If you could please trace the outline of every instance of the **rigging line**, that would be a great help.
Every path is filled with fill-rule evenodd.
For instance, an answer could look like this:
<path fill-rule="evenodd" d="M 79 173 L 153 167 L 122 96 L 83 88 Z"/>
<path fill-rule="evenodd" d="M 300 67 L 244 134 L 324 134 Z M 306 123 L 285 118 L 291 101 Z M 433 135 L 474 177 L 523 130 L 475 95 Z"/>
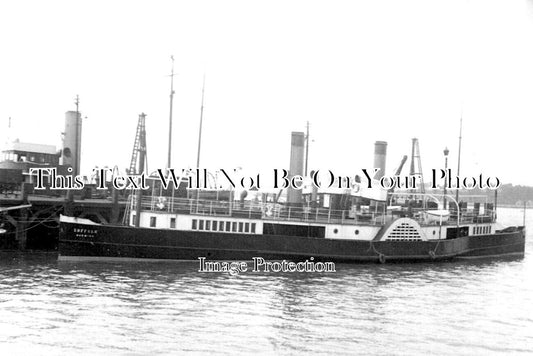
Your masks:
<path fill-rule="evenodd" d="M 56 221 L 56 219 L 43 218 L 43 219 L 25 220 L 17 220 L 17 222 L 24 223 L 32 223 L 43 222 Z"/>
<path fill-rule="evenodd" d="M 440 238 L 437 242 L 437 244 L 435 246 L 434 250 L 432 251 L 434 255 L 435 256 L 436 256 L 436 252 L 441 241 Z"/>
<path fill-rule="evenodd" d="M 201 105 L 200 115 L 199 132 L 198 141 L 197 162 L 197 168 L 200 168 L 200 164 L 201 144 L 202 130 L 203 120 L 204 102 L 205 82 L 205 72 L 203 78 L 202 94 Z"/>
<path fill-rule="evenodd" d="M 44 222 L 40 222 L 27 228 L 19 231 L 18 233 L 26 232 L 35 228 L 41 225 L 47 226 L 42 223 Z M 17 233 L 17 231 L 13 231 L 15 232 L 10 232 L 3 234 L 6 235 L 16 235 Z"/>
<path fill-rule="evenodd" d="M 46 218 L 39 221 L 35 225 L 31 226 L 24 230 L 22 230 L 22 232 L 27 231 L 36 227 L 46 222 L 51 221 L 55 221 L 55 219 L 53 219 L 47 220 Z M 63 207 L 61 207 L 52 213 L 54 214 L 58 213 Z M 21 221 L 23 222 L 27 222 L 31 224 L 32 223 L 28 220 L 29 221 Z"/>

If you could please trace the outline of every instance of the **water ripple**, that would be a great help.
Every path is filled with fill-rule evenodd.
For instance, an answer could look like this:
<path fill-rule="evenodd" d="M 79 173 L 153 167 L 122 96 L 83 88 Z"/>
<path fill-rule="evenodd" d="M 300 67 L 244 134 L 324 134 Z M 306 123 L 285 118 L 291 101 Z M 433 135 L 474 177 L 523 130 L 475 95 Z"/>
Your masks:
<path fill-rule="evenodd" d="M 231 354 L 272 353 L 295 354 L 306 352 L 329 354 L 437 354 L 444 355 L 529 354 L 532 348 L 533 307 L 533 238 L 529 233 L 525 259 L 433 264 L 383 265 L 338 265 L 335 274 L 246 273 L 236 276 L 216 273 L 206 274 L 198 273 L 196 263 L 165 264 L 157 263 L 58 263 L 54 255 L 25 255 L 0 253 L 0 353 L 5 354 L 117 354 L 139 355 L 159 353 L 170 354 L 183 352 Z"/>

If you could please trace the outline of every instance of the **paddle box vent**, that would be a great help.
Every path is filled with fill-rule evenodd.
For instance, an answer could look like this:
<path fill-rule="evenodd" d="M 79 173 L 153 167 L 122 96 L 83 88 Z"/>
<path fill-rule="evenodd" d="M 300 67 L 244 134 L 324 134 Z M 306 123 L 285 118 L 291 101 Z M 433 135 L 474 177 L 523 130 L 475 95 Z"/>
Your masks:
<path fill-rule="evenodd" d="M 394 227 L 389 233 L 386 240 L 393 241 L 418 241 L 422 240 L 418 229 L 407 222 L 402 222 Z"/>

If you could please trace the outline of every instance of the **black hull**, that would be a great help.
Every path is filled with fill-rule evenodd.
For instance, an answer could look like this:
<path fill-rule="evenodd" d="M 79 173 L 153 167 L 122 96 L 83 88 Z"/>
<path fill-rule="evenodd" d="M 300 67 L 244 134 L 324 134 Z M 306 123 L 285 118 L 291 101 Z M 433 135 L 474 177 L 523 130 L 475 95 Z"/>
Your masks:
<path fill-rule="evenodd" d="M 482 236 L 468 236 L 449 240 L 431 241 L 383 241 L 339 240 L 278 235 L 258 235 L 236 234 L 139 228 L 107 225 L 90 225 L 61 222 L 59 243 L 59 260 L 124 259 L 182 260 L 198 260 L 199 256 L 211 260 L 237 260 L 248 261 L 260 256 L 266 260 L 286 260 L 299 261 L 314 257 L 315 261 L 348 262 L 346 263 L 365 262 L 439 261 L 459 258 L 475 258 L 507 256 L 523 256 L 525 245 L 525 232 L 522 228 L 515 231 Z"/>

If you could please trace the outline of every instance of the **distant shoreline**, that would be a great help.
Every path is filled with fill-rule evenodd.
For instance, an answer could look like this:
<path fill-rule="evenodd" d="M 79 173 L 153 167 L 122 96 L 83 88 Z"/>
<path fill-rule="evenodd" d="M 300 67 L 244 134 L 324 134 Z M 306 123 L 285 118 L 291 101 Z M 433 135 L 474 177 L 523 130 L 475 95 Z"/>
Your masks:
<path fill-rule="evenodd" d="M 497 208 L 507 208 L 520 209 L 524 209 L 524 206 L 523 205 L 519 205 L 505 204 L 498 204 Z M 533 206 L 526 206 L 525 208 L 528 209 L 533 209 Z"/>

